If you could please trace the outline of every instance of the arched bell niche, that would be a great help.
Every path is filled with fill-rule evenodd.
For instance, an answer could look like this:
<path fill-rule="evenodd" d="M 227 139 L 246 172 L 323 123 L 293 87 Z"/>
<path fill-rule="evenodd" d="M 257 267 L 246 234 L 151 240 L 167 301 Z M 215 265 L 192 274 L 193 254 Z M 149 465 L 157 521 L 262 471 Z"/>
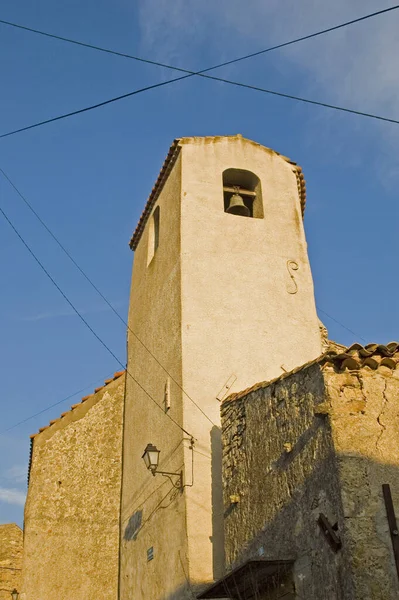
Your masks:
<path fill-rule="evenodd" d="M 224 212 L 235 215 L 256 218 L 264 218 L 262 191 L 260 179 L 252 172 L 247 170 L 241 169 L 230 168 L 223 171 L 223 188 Z"/>

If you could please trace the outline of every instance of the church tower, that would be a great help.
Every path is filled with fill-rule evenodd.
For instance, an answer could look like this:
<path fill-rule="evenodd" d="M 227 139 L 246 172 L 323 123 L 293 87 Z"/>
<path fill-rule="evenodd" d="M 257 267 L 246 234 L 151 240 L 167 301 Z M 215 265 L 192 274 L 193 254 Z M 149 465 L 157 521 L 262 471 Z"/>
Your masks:
<path fill-rule="evenodd" d="M 135 253 L 130 300 L 124 429 L 121 513 L 120 600 L 168 600 L 194 597 L 197 588 L 222 576 L 224 567 L 220 424 L 220 402 L 228 395 L 263 381 L 269 381 L 321 355 L 322 346 L 304 230 L 305 186 L 301 169 L 294 162 L 261 145 L 237 135 L 174 140 L 130 243 Z M 170 474 L 152 476 L 141 458 L 148 443 L 160 450 L 158 471 Z"/>

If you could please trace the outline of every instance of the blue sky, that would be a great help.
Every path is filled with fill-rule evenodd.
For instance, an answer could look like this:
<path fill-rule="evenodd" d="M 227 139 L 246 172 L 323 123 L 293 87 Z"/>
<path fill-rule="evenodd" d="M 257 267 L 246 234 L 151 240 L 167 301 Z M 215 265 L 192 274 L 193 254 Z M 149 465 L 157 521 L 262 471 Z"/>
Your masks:
<path fill-rule="evenodd" d="M 180 136 L 240 133 L 292 158 L 303 167 L 307 183 L 307 206 L 305 223 L 318 307 L 354 331 L 356 336 L 320 312 L 331 338 L 346 344 L 364 340 L 384 343 L 399 338 L 399 314 L 396 310 L 399 218 L 397 195 L 399 180 L 399 127 L 195 78 L 148 92 L 89 113 L 0 140 L 0 165 L 122 316 L 126 316 L 133 255 L 127 244 L 172 140 Z M 312 0 L 268 0 L 174 0 L 112 0 L 52 2 L 48 0 L 2 0 L 0 18 L 68 37 L 192 69 L 199 69 L 384 8 L 378 0 L 337 0 L 334 4 Z M 89 392 L 120 367 L 83 325 L 40 270 L 5 221 L 0 218 L 1 272 L 0 316 L 2 380 L 1 431 L 87 386 Z M 396 12 L 217 71 L 223 77 L 399 119 L 398 94 L 399 16 Z M 98 102 L 173 77 L 173 72 L 58 42 L 0 25 L 0 63 L 2 87 L 0 97 L 0 133 Z M 114 353 L 125 362 L 125 328 L 57 247 L 8 184 L 0 177 L 0 203 L 49 271 Z M 0 522 L 22 521 L 30 435 L 75 403 L 84 392 L 0 436 Z"/>

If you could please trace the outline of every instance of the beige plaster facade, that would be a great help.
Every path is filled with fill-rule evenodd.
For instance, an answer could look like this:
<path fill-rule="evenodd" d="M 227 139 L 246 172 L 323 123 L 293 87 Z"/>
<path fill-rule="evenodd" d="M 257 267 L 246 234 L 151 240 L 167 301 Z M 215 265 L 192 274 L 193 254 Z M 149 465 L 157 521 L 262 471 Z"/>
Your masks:
<path fill-rule="evenodd" d="M 14 523 L 0 524 L 0 600 L 11 600 L 11 592 L 15 589 L 20 592 L 21 586 L 22 558 L 23 552 L 23 533 L 19 526 Z"/>
<path fill-rule="evenodd" d="M 399 344 L 391 344 L 390 348 L 374 345 L 365 349 L 357 345 L 345 352 L 333 352 L 296 372 L 227 399 L 222 408 L 224 500 L 226 560 L 230 569 L 250 559 L 292 560 L 295 594 L 286 598 L 305 598 L 309 600 L 398 600 L 399 585 L 382 486 L 389 484 L 397 517 L 399 509 Z M 343 546 L 334 552 L 318 523 L 322 512 L 333 526 L 337 522 L 336 534 Z M 280 597 L 276 592 L 285 590 L 276 579 L 276 588 L 258 597 L 263 600 Z"/>
<path fill-rule="evenodd" d="M 41 600 L 55 598 L 62 600 L 85 600 L 92 597 L 101 600 L 116 600 L 118 595 L 118 562 L 123 403 L 125 387 L 125 376 L 122 371 L 89 396 L 33 437 L 33 442 L 28 493 L 25 509 L 25 526 L 23 576 L 20 600 Z"/>
<path fill-rule="evenodd" d="M 127 385 L 125 415 L 121 517 L 121 600 L 152 600 L 185 598 L 199 586 L 220 576 L 224 570 L 220 421 L 220 400 L 230 392 L 242 389 L 262 379 L 275 377 L 321 355 L 321 341 L 302 219 L 304 184 L 299 167 L 277 153 L 238 135 L 233 137 L 185 138 L 174 142 L 132 241 L 135 251 L 129 316 Z M 257 178 L 257 218 L 243 217 L 225 212 L 223 190 L 223 173 L 229 169 L 237 169 L 237 178 L 230 183 L 239 184 L 240 174 L 249 172 Z M 185 488 L 177 492 L 169 480 L 151 476 L 140 458 L 149 441 L 161 450 L 161 470 L 183 471 Z M 155 223 L 154 210 L 158 210 L 159 229 Z M 190 437 L 195 438 L 194 449 L 190 449 Z"/>

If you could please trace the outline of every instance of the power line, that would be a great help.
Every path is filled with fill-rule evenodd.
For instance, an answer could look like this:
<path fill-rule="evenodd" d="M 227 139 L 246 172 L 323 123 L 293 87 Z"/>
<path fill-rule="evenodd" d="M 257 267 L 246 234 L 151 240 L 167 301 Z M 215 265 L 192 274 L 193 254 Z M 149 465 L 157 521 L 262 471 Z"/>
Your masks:
<path fill-rule="evenodd" d="M 184 389 L 181 385 L 162 364 L 134 331 L 133 331 L 125 320 L 113 306 L 111 303 L 80 266 L 69 252 L 43 220 L 27 199 L 17 187 L 4 170 L 0 166 L 0 172 L 8 182 L 40 223 L 76 268 L 118 318 L 129 330 L 143 347 L 179 388 L 184 394 L 197 408 L 207 419 L 213 426 L 217 426 L 214 422 Z M 53 407 L 82 392 L 90 386 L 90 384 L 83 389 L 52 405 L 5 430 L 5 432 L 39 415 Z M 318 311 L 322 313 L 351 333 L 364 341 L 367 341 L 361 335 L 356 333 L 341 322 L 318 306 L 317 307 Z"/>
<path fill-rule="evenodd" d="M 202 75 L 208 79 L 224 83 L 238 87 L 260 92 L 271 95 L 301 102 L 307 104 L 365 117 L 381 121 L 395 124 L 399 124 L 399 120 L 374 114 L 347 108 L 340 106 L 313 100 L 260 87 L 235 81 L 208 75 Z M 186 79 L 195 75 L 201 74 L 201 72 L 192 73 L 194 75 L 187 75 L 144 87 L 122 95 L 108 99 L 99 103 L 44 120 L 0 135 L 0 139 L 7 137 L 45 125 L 54 122 L 61 120 L 99 108 L 147 91 L 168 85 L 172 83 Z"/>
<path fill-rule="evenodd" d="M 212 460 L 212 456 L 209 454 L 201 453 L 203 452 L 199 451 L 195 448 L 193 448 L 193 452 L 194 452 L 210 460 Z"/>
<path fill-rule="evenodd" d="M 78 110 L 67 113 L 27 126 L 12 131 L 1 135 L 0 138 L 3 138 L 47 124 L 96 109 L 118 101 L 141 93 L 153 89 L 167 85 L 170 83 L 184 79 L 192 75 L 187 75 L 185 76 L 162 82 L 141 88 L 128 93 L 104 101 Z"/>
<path fill-rule="evenodd" d="M 161 508 L 166 508 L 168 507 L 163 507 L 161 506 L 164 500 L 168 497 L 170 493 L 177 490 L 172 486 L 173 487 L 169 488 L 167 492 L 158 503 L 149 515 L 142 523 L 135 534 L 136 535 L 140 534 L 139 533 L 143 528 L 150 520 L 155 513 Z M 154 491 L 156 491 L 160 488 L 158 488 Z"/>
<path fill-rule="evenodd" d="M 121 513 L 122 522 L 125 523 L 128 521 L 130 516 L 134 513 L 159 489 L 169 480 L 165 479 L 163 483 L 153 490 L 145 499 L 138 503 L 139 498 L 144 494 L 151 485 L 151 478 L 149 478 L 146 483 L 141 486 L 139 491 L 132 495 L 128 501 L 124 504 L 123 509 Z M 179 442 L 169 454 L 165 457 L 165 461 L 169 462 L 174 455 L 178 448 L 183 444 L 184 438 L 179 441 Z M 131 507 L 135 505 L 135 509 Z M 126 517 L 126 513 L 128 516 Z"/>
<path fill-rule="evenodd" d="M 241 61 L 287 46 L 327 33 L 399 8 L 399 5 L 393 7 L 372 13 L 345 23 L 299 38 L 235 59 L 222 63 L 199 72 L 195 72 L 158 62 L 96 46 L 79 41 L 70 39 L 2 20 L 0 22 L 7 25 L 52 38 L 104 52 L 131 59 L 187 73 L 191 76 L 196 75 L 203 75 L 205 72 Z M 182 390 L 212 424 L 215 425 L 211 419 L 206 414 L 184 390 L 140 339 L 131 329 L 126 322 L 107 299 L 95 285 L 43 221 L 27 200 L 16 187 L 4 171 L 0 168 L 3 175 L 59 246 L 106 303 L 156 361 Z M 23 421 L 13 426 L 14 427 L 44 412 L 52 407 L 65 401 L 80 392 L 78 392 L 56 403 Z M 347 330 L 355 335 L 357 334 L 333 317 L 321 309 L 319 310 Z M 244 87 L 250 87 L 246 85 L 217 78 L 212 78 L 214 79 L 235 85 L 240 85 Z M 179 78 L 162 84 L 163 85 L 183 78 Z M 150 86 L 140 91 L 153 88 L 155 86 Z M 71 113 L 59 118 L 64 118 L 73 114 Z M 295 97 L 284 95 L 286 97 L 296 98 Z M 254 89 L 264 90 L 250 86 Z M 97 107 L 105 104 L 95 105 Z M 359 337 L 365 341 L 360 335 Z"/>
<path fill-rule="evenodd" d="M 48 406 L 36 413 L 18 422 L 4 430 L 0 432 L 0 436 L 22 424 L 46 412 L 52 408 L 63 403 L 77 395 L 82 393 L 96 384 L 100 379 L 97 380 L 80 389 L 58 401 Z M 102 381 L 105 378 L 101 378 Z"/>
<path fill-rule="evenodd" d="M 268 89 L 252 85 L 207 75 L 206 78 L 236 86 L 284 98 L 298 101 L 304 103 L 331 109 L 338 111 L 365 117 L 396 124 L 399 124 L 399 120 L 381 116 L 372 113 L 368 113 L 331 104 L 313 100 Z"/>
<path fill-rule="evenodd" d="M 162 364 L 158 359 L 134 331 L 130 327 L 127 322 L 119 313 L 101 291 L 84 271 L 69 252 L 43 220 L 24 195 L 20 191 L 1 167 L 0 168 L 0 172 L 12 187 L 32 213 L 53 239 L 59 247 L 81 274 L 118 318 L 123 323 L 142 346 L 152 357 L 157 363 L 186 396 L 208 420 L 213 426 L 217 426 L 214 422 L 195 401 L 184 389 L 181 385 Z"/>
<path fill-rule="evenodd" d="M 25 26 L 15 23 L 0 19 L 0 23 L 43 36 L 113 55 L 153 65 L 194 75 L 201 75 L 206 72 L 262 55 L 269 52 L 317 37 L 380 15 L 398 9 L 399 5 L 395 5 L 357 18 L 292 40 L 258 51 L 219 64 L 199 72 L 195 72 L 156 61 L 121 52 L 69 38 Z"/>
<path fill-rule="evenodd" d="M 0 171 L 9 183 L 57 244 L 76 267 L 88 282 L 119 319 L 126 325 L 129 330 L 162 368 L 171 378 L 187 397 L 214 426 L 217 426 L 201 408 L 187 393 L 183 388 L 173 377 L 144 343 L 130 327 L 120 314 L 116 310 L 108 300 L 87 275 L 42 219 L 25 197 L 19 190 L 0 166 Z M 96 380 L 90 384 L 37 412 L 7 428 L 0 433 L 2 435 L 20 425 L 40 415 L 58 405 L 85 391 L 90 387 L 96 384 L 100 380 Z M 75 309 L 39 261 L 24 241 L 2 209 L 0 208 L 1 212 L 20 239 L 38 263 L 60 292 L 80 317 L 80 314 Z M 366 339 L 348 327 L 318 306 L 317 310 L 366 343 Z M 112 354 L 122 367 L 125 368 L 120 361 Z M 89 326 L 93 334 L 99 339 L 96 335 Z M 194 450 L 200 454 L 203 454 L 197 450 Z M 86 320 L 82 319 L 85 324 Z M 152 398 L 157 405 L 156 401 Z"/>
<path fill-rule="evenodd" d="M 368 15 L 349 22 L 287 42 L 241 57 L 198 71 L 192 71 L 137 57 L 103 49 L 93 46 L 95 49 L 141 61 L 186 73 L 186 75 L 140 88 L 95 104 L 51 118 L 1 134 L 0 139 L 19 133 L 96 109 L 135 95 L 195 76 L 200 76 L 204 78 L 255 91 L 304 103 L 377 120 L 395 124 L 399 124 L 398 120 L 378 115 L 305 98 L 235 81 L 205 74 L 210 71 L 228 65 L 292 44 L 311 38 L 326 32 L 341 28 L 347 25 L 370 18 L 379 14 L 398 9 L 399 5 Z M 84 46 L 91 47 L 91 45 L 66 39 L 64 40 Z M 43 32 L 39 33 L 51 37 L 59 37 Z"/>
<path fill-rule="evenodd" d="M 75 313 L 92 334 L 123 369 L 140 388 L 169 419 L 182 431 L 188 436 L 193 437 L 190 433 L 185 430 L 169 413 L 165 413 L 162 407 L 132 374 L 128 371 L 126 367 L 122 362 L 103 340 L 100 337 L 83 316 L 64 292 L 44 266 L 14 225 L 1 206 L 0 208 L 0 212 L 9 225 L 33 258 Z"/>
<path fill-rule="evenodd" d="M 360 338 L 362 341 L 366 342 L 367 340 L 359 334 L 355 332 L 342 323 L 331 315 L 322 309 L 318 306 L 316 306 L 317 310 L 322 313 L 333 321 L 338 324 L 356 337 Z"/>
<path fill-rule="evenodd" d="M 168 483 L 168 479 L 165 478 L 163 482 L 154 489 L 153 488 L 152 492 L 133 508 L 129 505 L 125 506 L 121 515 L 121 521 L 123 525 L 129 522 L 131 518 L 140 508 L 144 506 L 144 505 L 155 493 L 167 483 Z M 147 490 L 148 487 L 150 487 L 151 479 L 149 482 L 142 487 L 142 493 Z M 128 516 L 123 516 L 126 512 Z"/>

